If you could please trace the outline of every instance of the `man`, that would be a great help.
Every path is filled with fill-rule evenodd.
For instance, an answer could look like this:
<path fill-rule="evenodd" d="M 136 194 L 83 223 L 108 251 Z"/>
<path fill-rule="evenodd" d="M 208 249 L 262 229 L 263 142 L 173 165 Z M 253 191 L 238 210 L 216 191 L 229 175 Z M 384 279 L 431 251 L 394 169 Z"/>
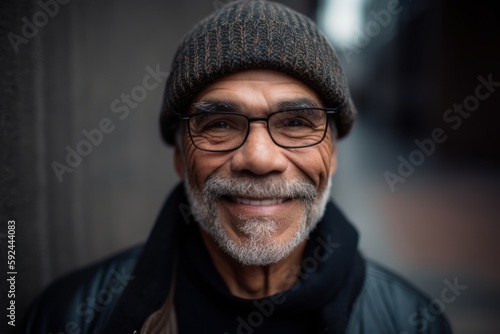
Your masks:
<path fill-rule="evenodd" d="M 175 167 L 183 182 L 170 195 L 146 244 L 64 278 L 47 289 L 31 310 L 26 323 L 27 333 L 402 333 L 449 333 L 450 329 L 444 317 L 426 314 L 429 301 L 404 281 L 361 257 L 357 248 L 358 234 L 330 200 L 330 185 L 337 163 L 336 140 L 348 134 L 356 114 L 336 54 L 311 20 L 281 5 L 264 1 L 242 1 L 231 3 L 199 23 L 183 39 L 174 58 L 166 87 L 161 122 L 162 135 L 168 144 L 175 145 Z"/>

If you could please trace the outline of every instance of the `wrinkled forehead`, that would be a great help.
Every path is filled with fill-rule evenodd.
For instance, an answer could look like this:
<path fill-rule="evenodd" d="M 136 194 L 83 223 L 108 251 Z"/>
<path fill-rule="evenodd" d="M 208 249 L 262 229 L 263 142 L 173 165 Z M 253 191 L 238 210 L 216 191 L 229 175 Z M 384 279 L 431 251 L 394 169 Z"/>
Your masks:
<path fill-rule="evenodd" d="M 286 107 L 321 107 L 323 104 L 318 93 L 302 81 L 288 74 L 273 70 L 265 70 L 259 69 L 255 70 L 240 71 L 224 77 L 205 87 L 193 100 L 191 106 L 199 109 L 203 109 L 213 105 L 218 104 L 222 107 L 238 106 L 241 108 L 264 107 L 268 106 L 269 109 L 280 110 Z"/>

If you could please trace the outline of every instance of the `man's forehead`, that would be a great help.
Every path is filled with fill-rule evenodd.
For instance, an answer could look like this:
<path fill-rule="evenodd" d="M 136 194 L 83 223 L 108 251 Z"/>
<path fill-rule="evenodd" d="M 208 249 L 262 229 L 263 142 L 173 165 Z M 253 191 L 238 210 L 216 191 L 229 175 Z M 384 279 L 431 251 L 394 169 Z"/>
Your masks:
<path fill-rule="evenodd" d="M 318 107 L 322 106 L 321 100 L 316 92 L 311 88 L 301 81 L 287 74 L 278 71 L 257 69 L 238 72 L 224 77 L 214 82 L 206 87 L 194 98 L 193 103 L 198 103 L 203 102 L 204 104 L 197 106 L 206 106 L 209 102 L 213 107 L 214 103 L 219 103 L 221 107 L 225 107 L 230 108 L 231 106 L 246 107 L 251 107 L 252 104 L 266 104 L 273 109 L 282 109 L 286 107 Z"/>

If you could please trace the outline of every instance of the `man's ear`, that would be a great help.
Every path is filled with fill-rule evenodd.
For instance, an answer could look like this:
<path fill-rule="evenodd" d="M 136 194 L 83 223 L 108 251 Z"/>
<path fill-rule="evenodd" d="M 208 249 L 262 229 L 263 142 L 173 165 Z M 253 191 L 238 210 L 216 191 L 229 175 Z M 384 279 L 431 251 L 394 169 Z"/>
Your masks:
<path fill-rule="evenodd" d="M 186 170 L 182 153 L 183 155 L 182 150 L 179 145 L 180 145 L 178 141 L 176 141 L 174 149 L 175 168 L 178 175 L 181 179 L 184 179 L 185 175 L 185 170 Z"/>

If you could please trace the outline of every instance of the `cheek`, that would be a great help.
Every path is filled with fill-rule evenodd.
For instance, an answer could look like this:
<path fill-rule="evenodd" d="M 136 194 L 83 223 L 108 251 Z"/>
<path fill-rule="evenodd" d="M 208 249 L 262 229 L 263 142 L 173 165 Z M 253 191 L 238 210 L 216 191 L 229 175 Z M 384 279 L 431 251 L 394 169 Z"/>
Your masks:
<path fill-rule="evenodd" d="M 212 175 L 222 170 L 229 165 L 227 154 L 202 151 L 197 149 L 192 145 L 185 145 L 185 155 L 186 175 L 191 185 L 199 189 L 202 189 L 207 179 Z"/>
<path fill-rule="evenodd" d="M 289 158 L 296 167 L 303 173 L 310 178 L 317 187 L 322 190 L 326 185 L 331 175 L 332 165 L 335 161 L 332 146 L 325 143 L 317 146 L 306 149 L 290 156 Z"/>
<path fill-rule="evenodd" d="M 191 185 L 197 187 L 195 188 L 200 188 L 200 184 L 199 179 L 203 177 L 205 171 L 203 167 L 204 163 L 203 164 L 203 159 L 199 157 L 198 150 L 191 145 L 187 145 L 185 158 L 186 170 L 186 177 Z"/>

